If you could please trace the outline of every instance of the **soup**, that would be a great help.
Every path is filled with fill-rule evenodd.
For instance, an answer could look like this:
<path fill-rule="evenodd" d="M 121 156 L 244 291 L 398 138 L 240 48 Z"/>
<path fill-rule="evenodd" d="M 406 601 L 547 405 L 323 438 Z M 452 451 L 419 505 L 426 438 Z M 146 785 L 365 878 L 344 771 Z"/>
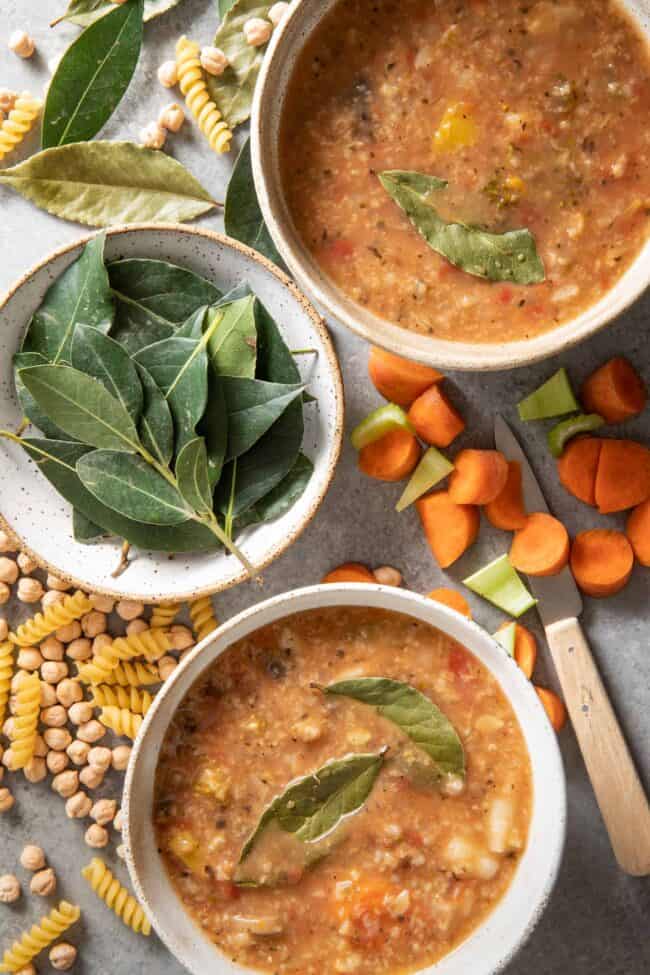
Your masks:
<path fill-rule="evenodd" d="M 602 297 L 628 269 L 648 237 L 650 208 L 650 51 L 641 30 L 613 0 L 354 0 L 335 5 L 306 44 L 293 73 L 284 110 L 280 153 L 285 196 L 297 233 L 317 264 L 347 296 L 377 315 L 414 332 L 448 340 L 491 343 L 530 338 L 572 319 Z M 439 225 L 431 247 L 379 180 L 381 174 L 395 169 L 444 180 L 416 199 L 421 227 L 434 211 Z M 497 246 L 508 243 L 503 235 L 514 230 L 536 253 L 535 273 L 523 275 L 518 245 L 484 277 L 494 241 L 486 242 L 478 231 L 500 235 Z M 480 264 L 468 274 L 468 248 L 479 248 Z M 449 223 L 464 241 L 450 240 Z"/>
<path fill-rule="evenodd" d="M 405 616 L 367 608 L 335 608 L 298 613 L 256 632 L 226 650 L 185 697 L 166 735 L 157 769 L 154 814 L 158 848 L 180 900 L 208 938 L 235 962 L 263 971 L 309 975 L 397 973 L 421 969 L 448 953 L 488 916 L 508 888 L 526 845 L 532 802 L 531 770 L 525 743 L 513 710 L 492 675 L 470 652 L 433 627 Z M 344 778 L 345 788 L 320 806 L 305 799 L 305 784 L 323 790 L 328 782 Z M 377 689 L 398 708 L 382 711 L 358 690 Z M 411 714 L 409 702 L 417 707 L 417 730 L 411 737 L 395 717 Z M 434 742 L 435 762 L 424 745 Z"/>

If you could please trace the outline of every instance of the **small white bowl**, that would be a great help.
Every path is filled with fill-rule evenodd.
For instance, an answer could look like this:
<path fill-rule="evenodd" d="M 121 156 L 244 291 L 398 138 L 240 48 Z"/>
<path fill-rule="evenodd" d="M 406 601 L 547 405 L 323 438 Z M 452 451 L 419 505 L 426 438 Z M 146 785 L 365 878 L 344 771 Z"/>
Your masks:
<path fill-rule="evenodd" d="M 207 230 L 177 225 L 136 225 L 107 232 L 105 253 L 107 260 L 139 257 L 166 260 L 188 268 L 209 279 L 225 292 L 245 279 L 277 321 L 291 349 L 315 348 L 318 354 L 296 360 L 317 404 L 305 409 L 304 451 L 314 463 L 314 472 L 305 492 L 288 513 L 272 522 L 246 531 L 240 539 L 242 550 L 251 563 L 262 570 L 294 543 L 317 511 L 331 482 L 341 449 L 344 424 L 343 386 L 334 347 L 321 317 L 285 274 L 256 252 L 234 240 Z M 221 552 L 170 555 L 136 550 L 136 556 L 123 574 L 113 579 L 121 547 L 114 541 L 93 545 L 77 544 L 72 535 L 71 506 L 62 499 L 19 446 L 0 439 L 0 524 L 17 536 L 21 547 L 46 569 L 76 586 L 119 598 L 130 598 L 150 602 L 185 601 L 226 589 L 246 579 L 246 574 L 236 559 Z M 53 253 L 19 279 L 0 304 L 0 427 L 16 431 L 22 416 L 14 387 L 12 356 L 18 349 L 31 316 L 39 306 L 48 287 L 79 254 L 90 237 Z"/>
<path fill-rule="evenodd" d="M 481 627 L 441 604 L 402 589 L 362 584 L 317 585 L 277 596 L 237 615 L 195 648 L 159 692 L 135 742 L 126 777 L 123 800 L 123 833 L 127 862 L 134 889 L 155 930 L 172 953 L 194 975 L 241 975 L 242 971 L 217 950 L 181 906 L 158 852 L 152 821 L 155 772 L 162 743 L 174 713 L 193 684 L 228 647 L 259 628 L 297 612 L 335 606 L 370 606 L 402 613 L 435 626 L 468 648 L 491 672 L 510 701 L 522 729 L 532 766 L 534 796 L 528 843 L 509 889 L 494 911 L 464 943 L 421 975 L 494 975 L 513 957 L 532 931 L 550 897 L 562 857 L 566 824 L 565 776 L 557 740 L 534 689 L 514 661 Z"/>
<path fill-rule="evenodd" d="M 598 331 L 627 309 L 650 285 L 650 238 L 622 278 L 595 304 L 570 321 L 530 339 L 500 343 L 454 342 L 412 332 L 376 315 L 347 297 L 320 268 L 301 240 L 294 224 L 283 192 L 279 157 L 280 131 L 289 81 L 303 48 L 323 19 L 340 0 L 293 0 L 290 12 L 274 35 L 258 81 L 252 114 L 251 137 L 252 165 L 257 192 L 265 220 L 276 245 L 295 279 L 308 294 L 333 317 L 368 341 L 396 353 L 432 366 L 464 370 L 490 370 L 507 369 L 535 362 L 563 351 Z M 623 5 L 650 40 L 650 0 L 623 0 Z"/>

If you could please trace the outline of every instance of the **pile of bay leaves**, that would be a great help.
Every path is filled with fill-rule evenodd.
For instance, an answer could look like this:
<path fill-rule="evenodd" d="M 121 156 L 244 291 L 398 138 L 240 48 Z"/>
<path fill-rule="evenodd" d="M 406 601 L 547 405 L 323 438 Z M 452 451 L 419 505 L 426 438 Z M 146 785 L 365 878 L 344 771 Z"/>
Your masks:
<path fill-rule="evenodd" d="M 198 552 L 224 545 L 252 571 L 234 540 L 244 527 L 262 523 L 284 514 L 304 492 L 314 467 L 301 452 L 304 404 L 310 400 L 293 357 L 272 317 L 245 283 L 224 295 L 209 281 L 184 268 L 154 259 L 127 259 L 105 264 L 103 233 L 86 245 L 81 255 L 49 289 L 29 325 L 20 351 L 14 357 L 16 390 L 27 422 L 39 428 L 43 436 L 21 436 L 0 430 L 0 435 L 18 441 L 61 495 L 73 506 L 74 538 L 84 543 L 115 535 L 140 548 L 168 552 Z"/>

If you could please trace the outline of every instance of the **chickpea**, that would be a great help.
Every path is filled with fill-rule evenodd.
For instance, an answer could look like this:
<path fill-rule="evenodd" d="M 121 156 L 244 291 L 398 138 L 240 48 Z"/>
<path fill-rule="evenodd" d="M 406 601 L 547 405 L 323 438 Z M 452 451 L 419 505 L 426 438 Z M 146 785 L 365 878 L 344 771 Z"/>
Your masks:
<path fill-rule="evenodd" d="M 29 963 L 29 964 L 19 969 L 14 975 L 38 975 L 35 967 L 33 963 Z"/>
<path fill-rule="evenodd" d="M 92 806 L 92 801 L 88 795 L 83 791 L 79 791 L 67 799 L 65 807 L 68 818 L 85 818 L 89 813 Z"/>
<path fill-rule="evenodd" d="M 41 602 L 41 604 L 44 610 L 53 605 L 61 603 L 65 599 L 65 594 L 58 591 L 49 591 L 44 593 Z"/>
<path fill-rule="evenodd" d="M 150 123 L 140 131 L 140 144 L 145 148 L 155 150 L 161 150 L 164 146 L 167 134 L 166 130 L 156 121 Z"/>
<path fill-rule="evenodd" d="M 23 30 L 16 30 L 11 34 L 8 42 L 8 46 L 10 50 L 23 59 L 28 59 L 33 56 L 35 49 L 35 44 L 32 38 Z"/>
<path fill-rule="evenodd" d="M 39 896 L 50 896 L 56 890 L 57 882 L 56 876 L 54 870 L 50 867 L 36 872 L 32 877 L 30 883 L 30 891 Z"/>
<path fill-rule="evenodd" d="M 0 876 L 0 903 L 13 903 L 19 899 L 21 895 L 21 887 L 17 877 L 11 873 Z"/>
<path fill-rule="evenodd" d="M 67 583 L 58 577 L 52 574 L 48 574 L 46 580 L 46 585 L 49 590 L 53 590 L 60 591 L 65 593 L 71 589 L 71 584 Z"/>
<path fill-rule="evenodd" d="M 38 567 L 38 563 L 30 556 L 24 552 L 20 552 L 17 556 L 17 564 L 20 570 L 23 575 L 31 575 Z"/>
<path fill-rule="evenodd" d="M 65 971 L 69 970 L 75 962 L 77 955 L 77 950 L 75 946 L 66 942 L 60 942 L 52 947 L 49 952 L 49 959 L 50 963 L 54 969 Z"/>
<path fill-rule="evenodd" d="M 11 746 L 4 751 L 2 758 L 2 765 L 10 771 L 14 771 L 13 760 L 13 754 Z"/>
<path fill-rule="evenodd" d="M 41 722 L 49 728 L 58 729 L 62 728 L 67 724 L 68 716 L 66 708 L 60 704 L 44 709 L 41 713 Z"/>
<path fill-rule="evenodd" d="M 18 566 L 13 559 L 6 557 L 0 557 L 0 581 L 12 585 L 15 583 L 18 578 L 19 572 Z"/>
<path fill-rule="evenodd" d="M 26 869 L 30 871 L 36 871 L 45 867 L 46 863 L 45 855 L 43 849 L 37 845 L 27 844 L 23 849 L 20 855 L 20 864 Z"/>
<path fill-rule="evenodd" d="M 72 737 L 66 728 L 57 728 L 49 728 L 45 731 L 43 736 L 48 747 L 55 751 L 66 751 L 72 741 Z"/>
<path fill-rule="evenodd" d="M 4 617 L 0 617 L 0 642 L 6 641 L 8 634 L 8 625 L 7 621 Z"/>
<path fill-rule="evenodd" d="M 36 734 L 34 742 L 34 754 L 36 757 L 45 758 L 49 750 L 47 745 L 42 735 Z"/>
<path fill-rule="evenodd" d="M 22 602 L 29 604 L 40 601 L 44 592 L 43 586 L 39 580 L 31 577 L 23 577 L 18 581 L 17 594 L 17 598 Z"/>
<path fill-rule="evenodd" d="M 112 766 L 115 770 L 124 771 L 127 767 L 130 759 L 131 751 L 131 746 L 125 745 L 119 745 L 112 749 Z"/>
<path fill-rule="evenodd" d="M 266 44 L 271 37 L 273 26 L 270 22 L 258 17 L 254 17 L 247 20 L 243 26 L 243 31 L 245 40 L 248 45 L 256 47 Z"/>
<path fill-rule="evenodd" d="M 3 89 L 0 89 L 0 110 L 8 114 L 13 108 L 17 97 L 17 93 L 8 89 Z M 16 550 L 16 546 L 11 537 L 4 530 L 0 530 L 0 553 L 12 552 Z"/>
<path fill-rule="evenodd" d="M 68 665 L 63 661 L 45 661 L 41 666 L 41 679 L 47 683 L 53 684 L 57 684 L 65 678 L 68 674 Z"/>
<path fill-rule="evenodd" d="M 66 753 L 72 762 L 78 766 L 85 765 L 90 748 L 88 744 L 77 739 L 69 744 L 66 749 Z"/>
<path fill-rule="evenodd" d="M 65 678 L 56 686 L 56 696 L 61 705 L 68 709 L 72 704 L 80 702 L 83 698 L 83 690 L 80 684 L 76 680 L 69 678 Z"/>
<path fill-rule="evenodd" d="M 70 623 L 58 629 L 55 633 L 56 638 L 65 644 L 69 644 L 81 637 L 81 625 L 78 620 L 75 620 Z"/>
<path fill-rule="evenodd" d="M 54 686 L 41 682 L 40 687 L 40 705 L 42 709 L 49 708 L 57 703 L 56 690 Z"/>
<path fill-rule="evenodd" d="M 105 735 L 107 730 L 102 723 L 95 719 L 92 719 L 78 726 L 77 731 L 77 737 L 81 740 L 92 744 L 102 739 Z"/>
<path fill-rule="evenodd" d="M 89 638 L 92 639 L 105 632 L 107 628 L 107 619 L 106 614 L 96 609 L 94 609 L 81 618 L 81 624 L 84 635 Z"/>
<path fill-rule="evenodd" d="M 128 623 L 126 627 L 126 632 L 127 636 L 132 636 L 137 635 L 149 629 L 149 623 L 140 617 Z"/>
<path fill-rule="evenodd" d="M 40 652 L 45 660 L 54 661 L 60 661 L 64 660 L 65 648 L 64 644 L 53 636 L 49 636 L 40 644 Z"/>
<path fill-rule="evenodd" d="M 113 610 L 115 605 L 115 600 L 108 596 L 97 594 L 90 594 L 90 600 L 94 609 L 106 614 L 110 614 Z"/>
<path fill-rule="evenodd" d="M 174 657 L 168 655 L 161 657 L 157 664 L 160 677 L 163 682 L 167 680 L 168 678 L 178 665 L 178 663 Z"/>
<path fill-rule="evenodd" d="M 223 51 L 218 47 L 208 46 L 201 49 L 200 56 L 201 67 L 209 74 L 215 76 L 221 76 L 225 71 L 229 65 L 229 60 Z"/>
<path fill-rule="evenodd" d="M 138 617 L 143 615 L 144 609 L 143 603 L 130 600 L 122 600 L 117 603 L 115 608 L 117 615 L 123 620 L 128 622 L 133 620 Z"/>
<path fill-rule="evenodd" d="M 0 788 L 0 814 L 9 811 L 13 807 L 15 800 L 13 796 L 7 788 Z M 4 756 L 3 761 L 4 763 Z"/>
<path fill-rule="evenodd" d="M 33 756 L 25 766 L 23 770 L 25 778 L 31 783 L 37 783 L 45 779 L 47 772 L 46 764 L 43 758 Z"/>
<path fill-rule="evenodd" d="M 88 659 L 92 656 L 93 650 L 92 642 L 87 638 L 82 638 L 78 637 L 69 642 L 65 651 L 68 658 L 77 661 L 84 661 Z"/>
<path fill-rule="evenodd" d="M 109 841 L 109 833 L 104 827 L 96 823 L 92 823 L 88 828 L 85 834 L 84 838 L 87 845 L 94 848 L 101 848 L 106 846 Z"/>
<path fill-rule="evenodd" d="M 175 133 L 180 130 L 185 121 L 185 115 L 181 106 L 177 103 L 173 103 L 163 108 L 160 113 L 158 119 L 158 124 L 167 130 Z"/>
<path fill-rule="evenodd" d="M 160 83 L 162 85 L 166 88 L 173 88 L 178 82 L 177 66 L 175 60 L 170 60 L 161 64 L 157 71 L 157 76 Z"/>
<path fill-rule="evenodd" d="M 68 769 L 53 778 L 51 785 L 52 789 L 64 798 L 69 798 L 77 792 L 79 787 L 79 773 L 75 770 Z"/>
<path fill-rule="evenodd" d="M 279 25 L 289 11 L 289 2 L 276 2 L 269 10 L 267 16 L 269 21 L 276 27 Z"/>
<path fill-rule="evenodd" d="M 116 814 L 117 804 L 115 800 L 103 798 L 98 800 L 91 808 L 90 815 L 99 825 L 104 826 L 111 822 Z"/>
<path fill-rule="evenodd" d="M 402 582 L 402 574 L 395 568 L 388 566 L 381 566 L 374 570 L 373 574 L 376 580 L 380 584 L 395 587 L 401 586 Z"/>
<path fill-rule="evenodd" d="M 48 771 L 55 777 L 66 770 L 69 764 L 69 757 L 65 751 L 59 751 L 49 750 L 45 760 Z"/>
<path fill-rule="evenodd" d="M 172 645 L 175 650 L 182 651 L 193 647 L 195 642 L 193 633 L 188 627 L 181 625 L 172 625 L 170 632 L 170 636 L 172 641 Z"/>
<path fill-rule="evenodd" d="M 6 604 L 9 600 L 11 596 L 11 590 L 10 586 L 5 583 L 0 582 L 0 605 Z"/>
<path fill-rule="evenodd" d="M 25 670 L 34 671 L 38 669 L 43 662 L 43 658 L 39 650 L 28 647 L 20 649 L 16 659 L 16 664 L 18 668 Z"/>
<path fill-rule="evenodd" d="M 112 758 L 112 753 L 111 749 L 103 746 L 94 746 L 88 753 L 88 764 L 104 771 L 110 767 Z"/>
<path fill-rule="evenodd" d="M 105 770 L 99 767 L 90 765 L 86 765 L 79 774 L 81 784 L 91 790 L 98 788 L 103 782 L 105 775 Z"/>
<path fill-rule="evenodd" d="M 92 654 L 97 654 L 107 647 L 114 641 L 110 634 L 106 633 L 98 635 L 92 642 L 91 648 L 92 650 Z"/>
<path fill-rule="evenodd" d="M 91 720 L 94 712 L 93 706 L 91 702 L 82 700 L 74 703 L 69 707 L 68 716 L 70 722 L 76 725 L 85 725 Z"/>
<path fill-rule="evenodd" d="M 121 832 L 123 824 L 122 810 L 118 809 L 115 816 L 113 820 L 113 825 L 114 829 Z"/>

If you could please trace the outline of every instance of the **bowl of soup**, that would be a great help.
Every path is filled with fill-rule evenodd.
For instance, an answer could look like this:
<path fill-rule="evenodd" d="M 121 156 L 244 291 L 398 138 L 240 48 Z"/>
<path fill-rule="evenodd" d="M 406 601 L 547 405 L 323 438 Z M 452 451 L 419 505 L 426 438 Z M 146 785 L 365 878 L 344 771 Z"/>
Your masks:
<path fill-rule="evenodd" d="M 257 91 L 252 130 L 253 169 L 262 210 L 274 240 L 296 279 L 331 315 L 369 341 L 422 362 L 460 369 L 498 369 L 532 362 L 571 346 L 610 322 L 644 291 L 650 280 L 650 143 L 645 122 L 650 115 L 650 5 L 647 0 L 478 0 L 471 2 L 413 0 L 294 1 L 291 13 L 275 37 Z"/>
<path fill-rule="evenodd" d="M 160 938 L 192 974 L 231 975 L 242 971 L 308 975 L 421 973 L 491 975 L 510 960 L 529 935 L 551 895 L 563 851 L 566 813 L 565 780 L 557 741 L 534 690 L 515 663 L 485 631 L 453 610 L 411 592 L 375 585 L 343 584 L 306 588 L 278 596 L 241 613 L 190 653 L 156 698 L 135 745 L 126 778 L 124 801 L 126 857 L 135 891 Z"/>

